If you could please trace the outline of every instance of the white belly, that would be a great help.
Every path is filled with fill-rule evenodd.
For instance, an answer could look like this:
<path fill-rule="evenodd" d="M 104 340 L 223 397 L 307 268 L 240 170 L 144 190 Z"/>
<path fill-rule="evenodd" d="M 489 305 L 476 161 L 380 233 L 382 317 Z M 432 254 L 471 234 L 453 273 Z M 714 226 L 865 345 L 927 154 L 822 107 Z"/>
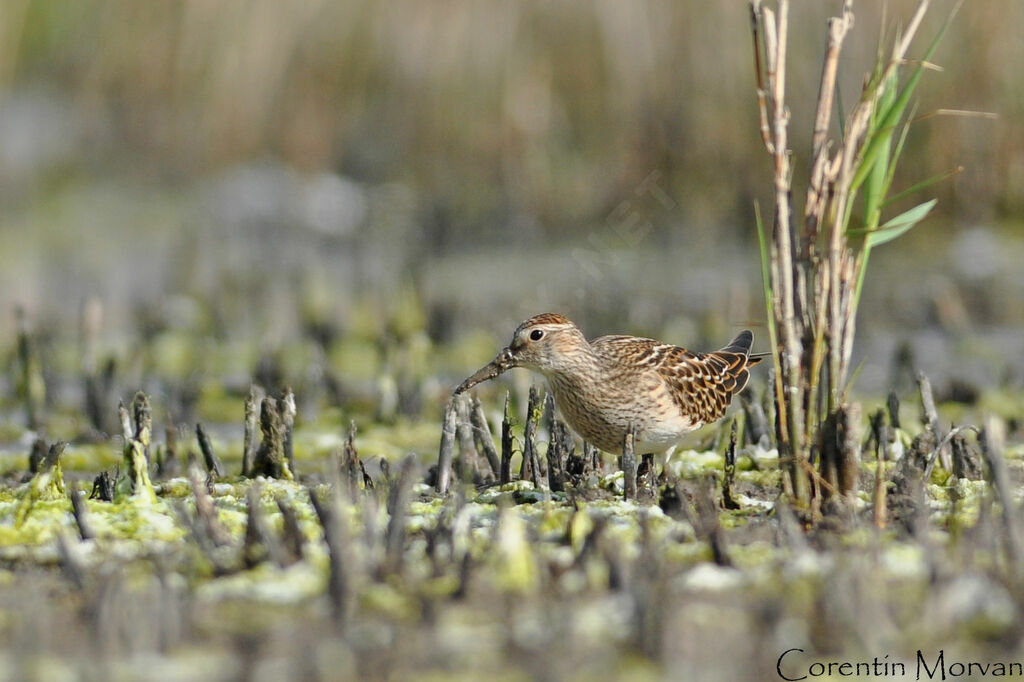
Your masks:
<path fill-rule="evenodd" d="M 684 435 L 695 430 L 699 427 L 693 424 L 689 419 L 679 418 L 662 421 L 650 425 L 638 432 L 634 449 L 637 454 L 656 453 L 661 453 L 678 444 Z"/>

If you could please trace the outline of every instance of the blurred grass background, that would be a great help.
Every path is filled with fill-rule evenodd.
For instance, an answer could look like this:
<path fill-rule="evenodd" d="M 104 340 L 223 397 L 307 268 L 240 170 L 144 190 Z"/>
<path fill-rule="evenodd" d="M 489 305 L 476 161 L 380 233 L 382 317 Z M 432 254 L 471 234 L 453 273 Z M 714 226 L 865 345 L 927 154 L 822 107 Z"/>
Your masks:
<path fill-rule="evenodd" d="M 38 319 L 75 320 L 86 298 L 105 302 L 104 335 L 134 334 L 145 317 L 218 335 L 260 338 L 262 347 L 278 347 L 310 318 L 357 326 L 367 307 L 386 326 L 407 307 L 410 293 L 426 310 L 413 316 L 437 342 L 481 324 L 504 334 L 520 318 L 543 309 L 564 309 L 597 333 L 627 330 L 662 334 L 695 346 L 724 339 L 730 326 L 758 326 L 762 317 L 751 205 L 770 196 L 768 160 L 759 141 L 746 2 L 486 2 L 205 0 L 140 3 L 129 0 L 6 0 L 0 7 L 0 301 L 4 315 L 21 303 Z M 1024 85 L 1018 75 L 1024 63 L 1024 4 L 977 0 L 965 5 L 937 55 L 943 71 L 927 74 L 918 111 L 923 115 L 942 108 L 995 112 L 998 120 L 942 116 L 924 119 L 912 131 L 897 189 L 963 164 L 963 174 L 937 187 L 939 217 L 878 256 L 863 308 L 907 328 L 1024 325 L 1013 299 L 1024 291 L 1016 261 L 1024 250 Z M 807 149 L 826 20 L 839 4 L 800 0 L 793 5 L 790 54 L 791 136 L 799 160 Z M 907 18 L 915 2 L 858 3 L 857 28 L 845 46 L 840 82 L 844 109 L 852 106 L 875 49 L 883 14 Z M 920 35 L 931 36 L 954 3 L 938 2 Z M 13 325 L 3 324 L 0 341 L 11 342 Z"/>
<path fill-rule="evenodd" d="M 20 200 L 32 199 L 75 172 L 136 173 L 166 184 L 270 156 L 299 171 L 335 171 L 362 183 L 406 182 L 431 209 L 444 214 L 450 238 L 502 237 L 515 218 L 536 222 L 541 233 L 556 236 L 578 223 L 600 220 L 652 170 L 659 170 L 685 221 L 703 225 L 746 224 L 765 161 L 756 144 L 746 3 L 523 3 L 305 2 L 297 6 L 268 0 L 135 3 L 128 0 L 14 0 L 3 4 L 0 79 L 9 106 L 34 93 L 46 99 L 64 125 L 60 165 L 17 177 Z M 1024 100 L 1016 73 L 1024 58 L 1017 28 L 1024 11 L 1014 3 L 977 2 L 967 5 L 940 57 L 944 73 L 931 77 L 920 112 L 944 107 L 999 112 L 1001 122 L 989 126 L 959 119 L 940 119 L 920 127 L 912 142 L 926 176 L 966 164 L 957 209 L 962 214 L 987 217 L 1020 211 L 1024 200 L 1020 121 Z M 803 2 L 794 7 L 792 102 L 813 104 L 824 20 L 834 8 L 830 3 Z M 842 95 L 851 104 L 872 51 L 884 2 L 857 6 L 858 33 L 848 46 Z M 807 109 L 794 110 L 795 149 L 807 139 Z M 907 16 L 913 1 L 888 2 L 890 16 Z M 941 5 L 930 17 L 933 26 L 944 17 Z"/>

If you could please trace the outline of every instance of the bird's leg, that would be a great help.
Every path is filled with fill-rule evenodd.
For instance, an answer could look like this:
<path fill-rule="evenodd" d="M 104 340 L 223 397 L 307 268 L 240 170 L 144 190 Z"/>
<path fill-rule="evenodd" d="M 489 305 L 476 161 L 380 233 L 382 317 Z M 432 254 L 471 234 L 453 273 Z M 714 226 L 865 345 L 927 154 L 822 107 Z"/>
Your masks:
<path fill-rule="evenodd" d="M 631 426 L 626 433 L 623 446 L 622 455 L 620 459 L 620 467 L 624 475 L 624 498 L 628 500 L 635 500 L 637 497 L 637 464 L 634 446 L 636 430 L 635 426 Z"/>

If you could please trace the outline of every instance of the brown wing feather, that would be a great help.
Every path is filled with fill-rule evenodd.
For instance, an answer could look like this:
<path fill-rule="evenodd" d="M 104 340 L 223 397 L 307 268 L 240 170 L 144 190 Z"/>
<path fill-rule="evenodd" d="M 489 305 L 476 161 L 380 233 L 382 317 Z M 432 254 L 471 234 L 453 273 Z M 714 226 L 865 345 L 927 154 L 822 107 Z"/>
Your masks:
<path fill-rule="evenodd" d="M 681 347 L 661 343 L 655 340 L 624 336 L 606 336 L 593 341 L 592 346 L 606 349 L 628 343 L 630 353 L 615 352 L 624 371 L 633 372 L 644 367 L 656 371 L 668 388 L 670 394 L 683 413 L 702 423 L 709 423 L 722 417 L 733 397 L 743 389 L 749 378 L 748 368 L 761 360 L 748 358 L 750 341 L 742 333 L 733 343 L 720 350 L 708 353 L 697 353 Z"/>

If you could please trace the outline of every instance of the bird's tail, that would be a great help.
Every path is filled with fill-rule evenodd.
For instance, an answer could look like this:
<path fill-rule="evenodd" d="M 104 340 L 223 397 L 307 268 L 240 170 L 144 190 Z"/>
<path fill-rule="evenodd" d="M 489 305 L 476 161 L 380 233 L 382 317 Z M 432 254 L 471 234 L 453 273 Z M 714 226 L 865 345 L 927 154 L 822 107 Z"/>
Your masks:
<path fill-rule="evenodd" d="M 749 355 L 753 340 L 753 336 L 752 332 L 748 330 L 744 330 L 737 335 L 727 346 L 721 348 L 719 352 L 726 353 L 732 353 L 741 354 L 748 357 Z"/>
<path fill-rule="evenodd" d="M 749 379 L 748 368 L 759 363 L 767 354 L 750 355 L 750 351 L 753 341 L 752 331 L 744 330 L 737 335 L 729 344 L 715 353 L 726 358 L 729 364 L 729 372 L 734 376 L 735 382 L 734 395 L 740 392 L 744 387 Z"/>

